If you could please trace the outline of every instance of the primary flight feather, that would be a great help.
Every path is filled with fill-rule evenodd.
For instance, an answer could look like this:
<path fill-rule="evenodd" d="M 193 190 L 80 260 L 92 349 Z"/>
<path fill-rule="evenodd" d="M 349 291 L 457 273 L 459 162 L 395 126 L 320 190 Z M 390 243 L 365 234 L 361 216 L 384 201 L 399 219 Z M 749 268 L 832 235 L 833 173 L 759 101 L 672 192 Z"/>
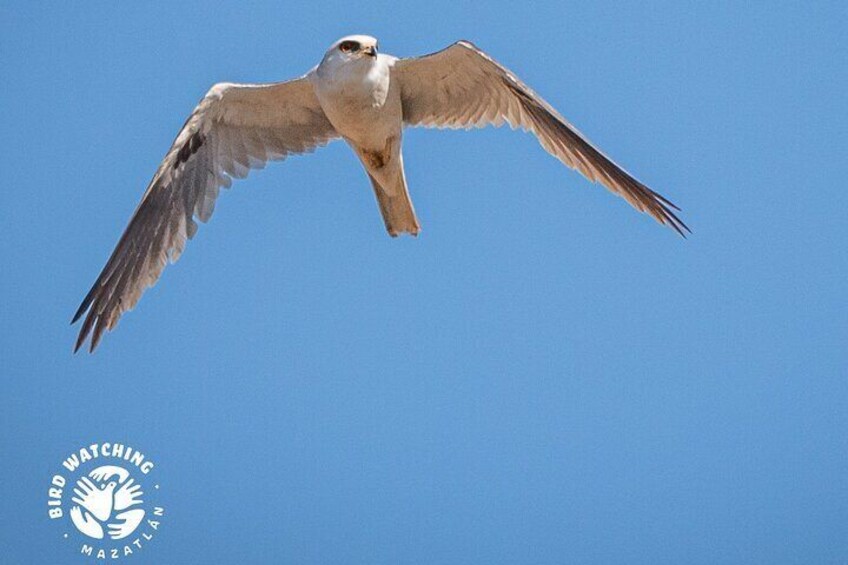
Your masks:
<path fill-rule="evenodd" d="M 675 215 L 676 206 L 631 176 L 592 144 L 543 99 L 500 64 L 468 41 L 459 41 L 444 50 L 418 58 L 399 59 L 378 52 L 376 38 L 356 34 L 340 39 L 329 48 L 319 65 L 300 78 L 286 82 L 260 85 L 220 84 L 213 86 L 191 114 L 156 172 L 109 260 L 74 316 L 72 323 L 85 316 L 75 347 L 76 352 L 90 335 L 90 351 L 94 351 L 106 330 L 112 330 L 123 313 L 133 308 L 146 288 L 155 284 L 167 262 L 175 262 L 197 230 L 196 220 L 209 220 L 220 188 L 271 161 L 311 151 L 337 138 L 344 139 L 358 156 L 367 172 L 389 235 L 418 234 L 421 228 L 408 193 L 402 158 L 402 131 L 405 126 L 465 128 L 507 124 L 533 132 L 546 152 L 627 200 L 630 204 L 683 235 L 689 228 Z"/>

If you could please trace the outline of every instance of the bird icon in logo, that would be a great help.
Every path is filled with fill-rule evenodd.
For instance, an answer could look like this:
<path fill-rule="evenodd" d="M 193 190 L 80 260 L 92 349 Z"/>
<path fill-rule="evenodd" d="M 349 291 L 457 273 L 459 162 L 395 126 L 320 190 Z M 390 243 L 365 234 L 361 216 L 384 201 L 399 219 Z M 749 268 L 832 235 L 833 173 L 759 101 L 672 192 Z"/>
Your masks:
<path fill-rule="evenodd" d="M 143 503 L 141 486 L 129 477 L 129 472 L 119 466 L 107 465 L 92 470 L 87 477 L 81 477 L 76 483 L 72 500 L 75 504 L 70 511 L 72 521 L 77 529 L 86 536 L 96 539 L 102 539 L 108 534 L 110 538 L 116 540 L 125 538 L 134 532 L 144 518 L 145 512 L 143 508 L 129 508 Z"/>

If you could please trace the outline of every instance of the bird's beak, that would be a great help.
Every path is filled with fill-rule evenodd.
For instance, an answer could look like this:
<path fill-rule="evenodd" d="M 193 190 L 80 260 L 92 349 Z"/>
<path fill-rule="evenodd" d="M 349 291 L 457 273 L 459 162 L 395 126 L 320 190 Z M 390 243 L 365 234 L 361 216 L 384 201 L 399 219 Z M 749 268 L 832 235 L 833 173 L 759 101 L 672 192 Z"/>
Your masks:
<path fill-rule="evenodd" d="M 365 54 L 371 57 L 376 57 L 377 55 L 377 50 L 376 46 L 369 46 L 363 49 L 363 50 Z"/>

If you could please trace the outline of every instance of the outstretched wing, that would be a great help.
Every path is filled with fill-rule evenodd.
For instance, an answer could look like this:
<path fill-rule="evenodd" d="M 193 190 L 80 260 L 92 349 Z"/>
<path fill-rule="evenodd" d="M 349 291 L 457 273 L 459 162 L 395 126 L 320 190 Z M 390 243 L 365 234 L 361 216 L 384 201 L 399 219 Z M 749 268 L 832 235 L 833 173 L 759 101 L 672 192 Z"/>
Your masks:
<path fill-rule="evenodd" d="M 543 148 L 571 168 L 575 168 L 590 180 L 598 182 L 625 199 L 638 210 L 649 214 L 661 223 L 669 225 L 682 235 L 690 229 L 673 212 L 679 209 L 672 203 L 637 180 L 605 155 L 543 99 L 508 70 L 470 42 L 460 41 L 441 51 L 421 57 L 398 60 L 394 67 L 401 90 L 404 122 L 408 125 L 447 128 L 467 128 L 507 123 L 514 128 L 519 127 L 535 134 Z"/>
<path fill-rule="evenodd" d="M 73 318 L 73 324 L 87 312 L 76 343 L 75 352 L 91 336 L 90 351 L 96 348 L 105 330 L 113 328 L 123 313 L 133 308 L 146 288 L 155 284 L 167 262 L 175 262 L 182 252 L 187 239 L 192 238 L 198 228 L 195 219 L 205 222 L 211 217 L 220 186 L 229 187 L 232 179 L 245 177 L 250 169 L 263 167 L 267 161 L 283 159 L 291 154 L 308 152 L 338 137 L 321 108 L 309 81 L 306 77 L 287 82 L 263 85 L 217 84 L 207 93 L 187 120 L 154 176 L 110 258 Z"/>

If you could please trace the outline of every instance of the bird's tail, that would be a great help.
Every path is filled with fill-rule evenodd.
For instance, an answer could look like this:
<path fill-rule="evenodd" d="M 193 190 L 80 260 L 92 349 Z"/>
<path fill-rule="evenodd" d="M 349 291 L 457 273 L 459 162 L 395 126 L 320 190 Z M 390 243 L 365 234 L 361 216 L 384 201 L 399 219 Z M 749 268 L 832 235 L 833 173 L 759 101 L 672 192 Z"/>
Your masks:
<path fill-rule="evenodd" d="M 416 237 L 420 230 L 420 226 L 409 195 L 402 163 L 393 174 L 383 177 L 382 184 L 369 172 L 368 174 L 387 230 L 390 236 L 395 237 L 401 233 L 408 233 Z"/>

